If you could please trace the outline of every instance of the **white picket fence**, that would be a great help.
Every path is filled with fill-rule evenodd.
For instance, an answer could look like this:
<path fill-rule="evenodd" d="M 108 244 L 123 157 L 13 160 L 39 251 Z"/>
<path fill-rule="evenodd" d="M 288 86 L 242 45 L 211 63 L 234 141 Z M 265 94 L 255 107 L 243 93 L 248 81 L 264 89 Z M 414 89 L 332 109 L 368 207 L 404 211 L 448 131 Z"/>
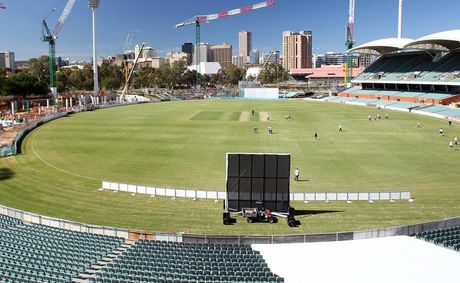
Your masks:
<path fill-rule="evenodd" d="M 139 185 L 125 184 L 106 181 L 103 181 L 101 189 L 121 192 L 126 192 L 134 194 L 147 194 L 153 196 L 165 196 L 174 198 L 179 197 L 195 199 L 203 199 L 224 200 L 226 197 L 226 192 L 218 191 L 195 190 L 189 189 L 181 189 L 158 187 Z M 319 192 L 297 193 L 290 193 L 290 200 L 295 201 L 361 201 L 396 200 L 407 200 L 411 199 L 411 193 L 408 191 L 387 191 L 383 192 Z"/>

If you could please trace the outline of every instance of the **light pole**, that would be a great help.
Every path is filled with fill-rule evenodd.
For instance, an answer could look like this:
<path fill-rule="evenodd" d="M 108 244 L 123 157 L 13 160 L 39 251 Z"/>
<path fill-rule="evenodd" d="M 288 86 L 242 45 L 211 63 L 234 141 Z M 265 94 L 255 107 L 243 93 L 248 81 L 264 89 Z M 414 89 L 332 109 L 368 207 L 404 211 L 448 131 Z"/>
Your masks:
<path fill-rule="evenodd" d="M 95 100 L 99 92 L 98 71 L 97 59 L 96 48 L 96 10 L 99 6 L 99 4 L 100 0 L 88 0 L 89 6 L 92 10 L 92 26 L 93 46 L 93 63 L 94 83 L 94 90 Z"/>

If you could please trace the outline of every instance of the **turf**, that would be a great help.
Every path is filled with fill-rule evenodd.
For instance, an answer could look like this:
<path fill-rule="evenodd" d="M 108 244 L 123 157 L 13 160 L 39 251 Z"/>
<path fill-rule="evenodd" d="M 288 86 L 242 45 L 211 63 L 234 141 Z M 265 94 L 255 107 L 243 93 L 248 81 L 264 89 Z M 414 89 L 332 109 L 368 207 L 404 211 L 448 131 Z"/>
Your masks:
<path fill-rule="evenodd" d="M 35 213 L 95 224 L 159 231 L 180 231 L 200 233 L 235 234 L 239 233 L 260 234 L 342 231 L 355 230 L 421 222 L 460 215 L 460 199 L 458 179 L 460 151 L 448 150 L 448 140 L 460 135 L 460 126 L 448 127 L 445 121 L 405 113 L 389 112 L 390 120 L 367 121 L 368 114 L 385 116 L 384 110 L 354 106 L 300 101 L 187 101 L 129 106 L 83 113 L 54 121 L 37 129 L 26 137 L 21 155 L 0 160 L 0 203 Z M 303 225 L 291 230 L 283 223 L 271 225 L 241 223 L 225 228 L 221 223 L 222 203 L 161 198 L 97 191 L 101 180 L 174 187 L 225 190 L 225 152 L 289 152 L 292 156 L 291 167 L 299 167 L 301 183 L 291 180 L 292 190 L 304 192 L 321 191 L 361 191 L 410 190 L 416 199 L 415 203 L 402 202 L 351 203 L 292 203 L 300 212 Z M 248 122 L 238 122 L 241 112 L 254 110 L 256 114 Z M 270 113 L 270 121 L 258 121 L 260 111 Z M 439 136 L 438 127 L 445 127 L 445 136 Z M 265 128 L 272 126 L 275 134 L 269 135 Z M 292 120 L 285 120 L 286 113 L 292 113 Z M 338 124 L 343 124 L 344 132 L 338 132 Z M 318 131 L 318 141 L 313 138 L 314 131 Z M 259 133 L 253 134 L 254 127 L 259 127 Z M 421 128 L 416 127 L 417 120 L 421 124 Z"/>

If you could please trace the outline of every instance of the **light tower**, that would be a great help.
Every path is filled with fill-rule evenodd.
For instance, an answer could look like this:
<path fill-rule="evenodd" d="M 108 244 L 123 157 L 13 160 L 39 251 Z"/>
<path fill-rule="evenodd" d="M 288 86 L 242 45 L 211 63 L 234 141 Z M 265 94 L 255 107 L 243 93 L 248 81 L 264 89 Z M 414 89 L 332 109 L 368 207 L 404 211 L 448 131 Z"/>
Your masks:
<path fill-rule="evenodd" d="M 399 4 L 398 19 L 398 38 L 402 38 L 402 33 L 403 15 L 403 0 L 399 0 Z"/>
<path fill-rule="evenodd" d="M 89 6 L 92 10 L 92 26 L 93 46 L 93 63 L 94 83 L 94 95 L 97 96 L 99 92 L 98 71 L 97 59 L 96 48 L 96 10 L 99 6 L 99 4 L 100 0 L 88 0 Z"/>

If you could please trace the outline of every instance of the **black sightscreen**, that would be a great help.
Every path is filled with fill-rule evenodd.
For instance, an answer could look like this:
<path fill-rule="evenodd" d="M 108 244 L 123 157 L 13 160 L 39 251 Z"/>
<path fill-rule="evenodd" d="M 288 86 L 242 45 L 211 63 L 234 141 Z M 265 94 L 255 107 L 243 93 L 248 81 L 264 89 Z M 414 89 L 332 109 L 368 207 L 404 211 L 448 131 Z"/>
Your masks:
<path fill-rule="evenodd" d="M 256 208 L 263 209 L 267 208 L 276 212 L 288 212 L 289 208 L 290 155 L 286 154 L 249 154 L 227 153 L 227 182 L 226 186 L 227 194 L 227 211 L 240 211 L 244 208 Z"/>

